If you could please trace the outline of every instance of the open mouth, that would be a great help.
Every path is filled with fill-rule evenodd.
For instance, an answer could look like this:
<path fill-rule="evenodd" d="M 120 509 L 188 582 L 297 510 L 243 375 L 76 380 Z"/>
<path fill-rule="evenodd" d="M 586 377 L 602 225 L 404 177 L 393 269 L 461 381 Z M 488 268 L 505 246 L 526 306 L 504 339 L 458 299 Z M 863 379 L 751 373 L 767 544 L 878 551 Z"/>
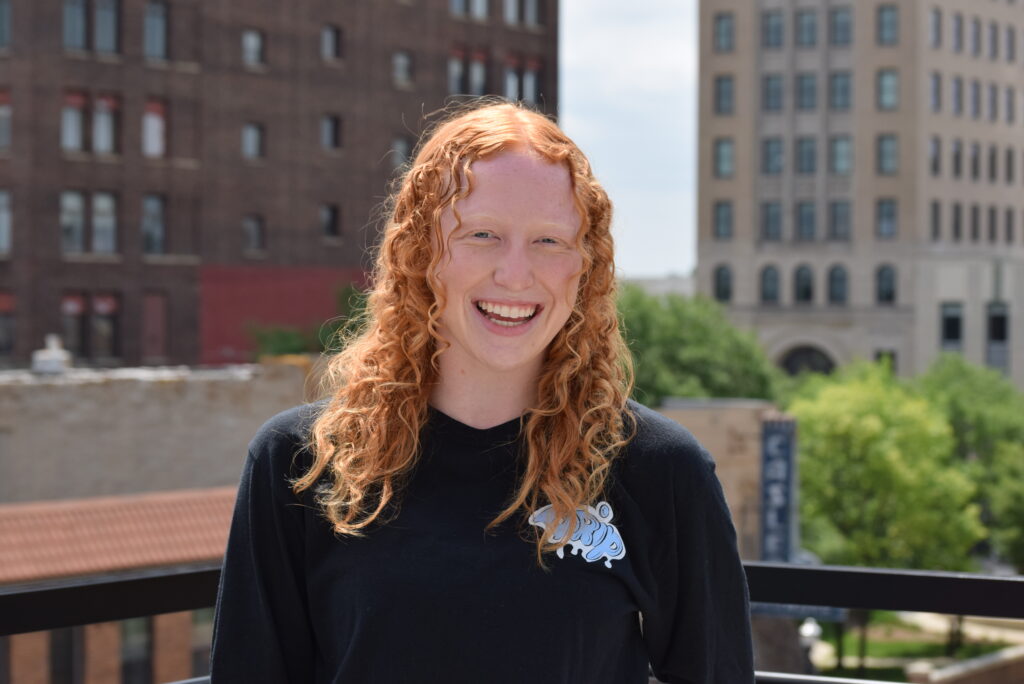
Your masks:
<path fill-rule="evenodd" d="M 513 327 L 522 325 L 530 321 L 542 308 L 538 305 L 512 305 L 496 304 L 478 300 L 476 307 L 487 319 L 503 327 Z"/>

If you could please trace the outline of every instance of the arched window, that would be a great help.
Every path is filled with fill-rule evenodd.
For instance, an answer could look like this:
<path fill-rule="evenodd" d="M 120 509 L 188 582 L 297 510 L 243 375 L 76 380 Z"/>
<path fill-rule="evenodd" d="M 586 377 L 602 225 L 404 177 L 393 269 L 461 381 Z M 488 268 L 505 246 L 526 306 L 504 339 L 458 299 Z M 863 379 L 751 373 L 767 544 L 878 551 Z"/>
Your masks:
<path fill-rule="evenodd" d="M 896 271 L 894 267 L 890 265 L 881 265 L 876 272 L 876 303 L 879 305 L 892 305 L 896 303 L 897 290 L 896 277 Z"/>
<path fill-rule="evenodd" d="M 779 274 L 778 269 L 774 266 L 769 265 L 764 267 L 761 272 L 760 279 L 760 300 L 762 304 L 779 304 Z"/>
<path fill-rule="evenodd" d="M 806 265 L 801 265 L 796 270 L 794 276 L 794 301 L 798 304 L 809 304 L 813 302 L 813 276 L 811 268 Z"/>
<path fill-rule="evenodd" d="M 725 265 L 720 265 L 715 268 L 713 274 L 713 279 L 714 295 L 715 299 L 721 302 L 727 302 L 731 301 L 732 289 L 732 282 L 731 271 L 729 267 Z"/>
<path fill-rule="evenodd" d="M 846 268 L 840 265 L 833 265 L 828 272 L 828 302 L 832 305 L 846 305 L 848 298 L 848 280 Z"/>

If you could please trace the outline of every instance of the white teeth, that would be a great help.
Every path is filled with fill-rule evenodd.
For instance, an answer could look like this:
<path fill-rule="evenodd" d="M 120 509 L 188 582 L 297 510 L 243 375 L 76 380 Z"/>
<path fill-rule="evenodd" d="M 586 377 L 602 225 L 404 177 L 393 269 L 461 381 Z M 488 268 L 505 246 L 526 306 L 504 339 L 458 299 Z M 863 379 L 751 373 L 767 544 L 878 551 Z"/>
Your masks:
<path fill-rule="evenodd" d="M 478 303 L 479 308 L 486 312 L 491 313 L 507 318 L 528 318 L 535 314 L 538 306 L 514 306 L 494 304 L 482 301 Z M 500 323 L 515 324 L 507 322 L 496 321 Z"/>

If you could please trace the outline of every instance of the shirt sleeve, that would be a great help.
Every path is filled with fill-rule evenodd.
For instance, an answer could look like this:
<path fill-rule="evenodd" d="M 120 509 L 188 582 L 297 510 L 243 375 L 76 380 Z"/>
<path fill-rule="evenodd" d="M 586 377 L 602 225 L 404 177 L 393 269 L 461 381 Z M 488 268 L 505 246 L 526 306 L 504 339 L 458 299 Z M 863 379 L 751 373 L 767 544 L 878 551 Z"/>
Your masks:
<path fill-rule="evenodd" d="M 660 563 L 656 567 L 656 609 L 644 617 L 643 627 L 653 673 L 661 681 L 673 684 L 753 684 L 754 676 L 748 592 L 745 573 L 738 554 L 736 535 L 721 486 L 714 472 L 714 462 L 702 448 L 692 441 L 686 448 L 695 458 L 681 459 L 672 477 L 672 492 L 674 535 L 666 544 Z"/>
<path fill-rule="evenodd" d="M 314 681 L 316 650 L 309 618 L 303 565 L 304 507 L 291 490 L 287 477 L 294 475 L 292 463 L 298 448 L 290 430 L 282 429 L 280 420 L 272 419 L 252 440 L 242 474 L 226 551 L 218 594 L 211 658 L 211 680 L 213 684 L 254 683 L 258 682 L 303 683 Z"/>

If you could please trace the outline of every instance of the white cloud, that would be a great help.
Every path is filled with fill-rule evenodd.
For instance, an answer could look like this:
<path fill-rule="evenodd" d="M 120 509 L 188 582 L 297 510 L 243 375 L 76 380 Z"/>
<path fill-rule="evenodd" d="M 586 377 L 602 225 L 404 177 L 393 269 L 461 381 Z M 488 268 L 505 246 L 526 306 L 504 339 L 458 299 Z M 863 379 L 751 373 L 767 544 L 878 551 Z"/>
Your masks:
<path fill-rule="evenodd" d="M 696 97 L 697 93 L 696 0 L 635 0 L 629 4 L 610 0 L 563 0 L 561 23 L 561 123 L 586 152 L 616 206 L 615 228 L 620 272 L 630 276 L 654 275 L 691 270 L 694 261 Z"/>

